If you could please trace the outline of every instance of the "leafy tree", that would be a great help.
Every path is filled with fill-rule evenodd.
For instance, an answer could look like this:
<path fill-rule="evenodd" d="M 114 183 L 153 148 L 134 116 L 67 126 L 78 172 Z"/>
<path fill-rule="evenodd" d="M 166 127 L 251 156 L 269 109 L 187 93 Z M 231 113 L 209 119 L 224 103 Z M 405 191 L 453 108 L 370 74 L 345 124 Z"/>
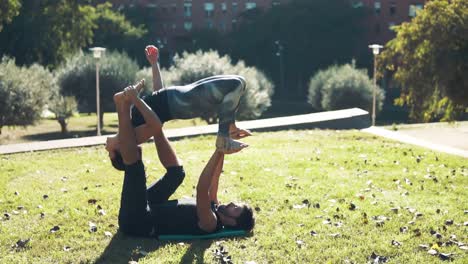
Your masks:
<path fill-rule="evenodd" d="M 0 134 L 2 126 L 25 126 L 30 125 L 39 119 L 42 112 L 51 95 L 50 91 L 54 89 L 54 82 L 53 75 L 46 69 L 39 65 L 35 64 L 29 67 L 17 67 L 14 60 L 4 57 L 0 64 Z"/>
<path fill-rule="evenodd" d="M 241 61 L 233 65 L 229 56 L 221 56 L 215 51 L 202 52 L 198 51 L 195 53 L 184 53 L 180 56 L 175 57 L 173 66 L 167 70 L 162 70 L 162 76 L 165 86 L 182 85 L 188 84 L 213 75 L 230 74 L 235 74 L 243 76 L 247 83 L 246 93 L 242 96 L 237 115 L 239 119 L 250 119 L 258 117 L 271 105 L 271 97 L 273 93 L 274 86 L 261 71 L 253 67 L 248 67 Z M 147 68 L 140 71 L 136 75 L 138 79 L 146 78 L 147 84 L 151 83 L 151 69 Z M 202 117 L 207 123 L 214 123 L 217 117 L 215 111 Z"/>
<path fill-rule="evenodd" d="M 356 69 L 354 63 L 337 66 L 332 66 L 323 71 L 319 71 L 309 82 L 309 102 L 316 110 L 335 110 L 356 107 L 364 109 L 370 112 L 372 108 L 373 92 L 374 87 L 373 83 L 369 78 L 366 70 Z M 384 91 L 377 87 L 376 100 L 376 110 L 378 111 L 382 109 L 384 98 Z"/>
<path fill-rule="evenodd" d="M 68 55 L 75 53 L 80 49 L 94 43 L 102 44 L 105 40 L 107 44 L 116 43 L 119 35 L 123 39 L 132 37 L 137 38 L 145 31 L 140 27 L 134 27 L 126 20 L 122 14 L 112 10 L 110 4 L 99 4 L 95 6 L 88 3 L 92 1 L 34 0 L 23 0 L 19 15 L 12 20 L 11 24 L 7 25 L 0 34 L 0 53 L 8 54 L 16 58 L 16 62 L 21 65 L 37 62 L 43 65 L 54 67 Z"/>
<path fill-rule="evenodd" d="M 264 13 L 258 12 L 254 16 L 248 13 L 243 16 L 239 28 L 229 36 L 228 46 L 222 51 L 232 54 L 233 58 L 243 59 L 249 65 L 254 65 L 265 71 L 268 75 L 273 77 L 276 84 L 280 84 L 281 73 L 280 66 L 284 71 L 285 85 L 284 90 L 276 89 L 276 95 L 283 97 L 304 98 L 307 93 L 307 81 L 314 72 L 335 63 L 343 63 L 350 60 L 354 57 L 359 61 L 368 56 L 367 43 L 363 43 L 363 28 L 361 23 L 367 14 L 367 10 L 363 8 L 353 8 L 349 0 L 292 0 L 289 4 L 278 7 L 273 7 Z M 275 55 L 280 51 L 276 43 L 277 39 L 282 47 L 281 57 Z"/>
<path fill-rule="evenodd" d="M 96 68 L 94 59 L 89 55 L 79 53 L 74 56 L 68 58 L 56 71 L 59 86 L 61 87 L 61 92 L 66 96 L 75 96 L 77 100 L 80 112 L 89 112 L 96 111 Z M 100 93 L 101 125 L 103 125 L 103 117 L 104 111 L 114 111 L 115 107 L 112 99 L 114 94 L 132 83 L 139 68 L 135 61 L 131 60 L 125 53 L 113 52 L 106 52 L 105 56 L 99 60 L 100 68 L 99 72 L 100 80 Z"/>
<path fill-rule="evenodd" d="M 14 17 L 18 15 L 19 14 L 19 10 L 21 6 L 21 2 L 18 0 L 0 0 L 0 32 L 2 31 L 4 22 L 5 23 L 10 23 Z"/>
<path fill-rule="evenodd" d="M 383 52 L 379 57 L 378 63 L 380 71 L 389 71 L 397 82 L 402 87 L 401 96 L 395 102 L 400 105 L 408 105 L 410 109 L 410 118 L 416 121 L 453 120 L 461 117 L 468 104 L 468 2 L 464 0 L 455 0 L 451 1 L 439 0 L 428 2 L 424 9 L 420 11 L 412 21 L 395 27 L 397 34 L 396 38 L 387 43 Z"/>
<path fill-rule="evenodd" d="M 76 99 L 72 96 L 64 96 L 59 93 L 55 93 L 48 105 L 50 111 L 55 114 L 55 118 L 61 126 L 61 134 L 67 134 L 68 132 L 67 125 L 68 127 L 68 119 L 73 116 L 73 115 L 77 110 L 77 104 Z"/>

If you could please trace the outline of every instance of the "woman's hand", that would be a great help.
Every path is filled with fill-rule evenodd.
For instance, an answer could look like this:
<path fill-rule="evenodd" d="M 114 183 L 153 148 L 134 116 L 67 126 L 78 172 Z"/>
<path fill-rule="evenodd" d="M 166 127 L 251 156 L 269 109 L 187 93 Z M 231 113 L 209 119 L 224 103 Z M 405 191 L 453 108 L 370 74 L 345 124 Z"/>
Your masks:
<path fill-rule="evenodd" d="M 152 45 L 150 45 L 146 47 L 145 50 L 146 57 L 149 62 L 151 65 L 155 65 L 157 63 L 159 54 L 159 50 L 154 46 Z"/>

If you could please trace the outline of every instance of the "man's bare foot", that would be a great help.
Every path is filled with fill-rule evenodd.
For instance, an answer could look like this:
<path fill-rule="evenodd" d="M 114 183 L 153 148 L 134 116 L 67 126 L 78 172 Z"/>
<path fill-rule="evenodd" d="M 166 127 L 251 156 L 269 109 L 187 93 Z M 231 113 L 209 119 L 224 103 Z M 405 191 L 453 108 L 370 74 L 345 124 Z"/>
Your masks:
<path fill-rule="evenodd" d="M 229 128 L 230 137 L 234 139 L 239 139 L 247 137 L 252 135 L 251 131 L 238 128 L 237 128 L 235 124 L 231 124 Z"/>
<path fill-rule="evenodd" d="M 234 140 L 231 138 L 222 136 L 218 136 L 216 142 L 216 146 L 217 150 L 226 154 L 230 154 L 238 152 L 244 148 L 250 146 L 242 142 Z"/>

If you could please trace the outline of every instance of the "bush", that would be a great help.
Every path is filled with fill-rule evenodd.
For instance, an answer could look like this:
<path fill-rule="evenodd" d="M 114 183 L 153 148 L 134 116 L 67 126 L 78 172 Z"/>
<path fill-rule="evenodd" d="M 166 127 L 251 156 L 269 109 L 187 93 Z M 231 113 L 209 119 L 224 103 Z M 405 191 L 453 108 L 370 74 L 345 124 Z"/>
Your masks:
<path fill-rule="evenodd" d="M 75 96 L 77 101 L 80 112 L 92 112 L 96 111 L 96 71 L 95 60 L 91 55 L 80 53 L 67 59 L 66 62 L 57 69 L 57 74 L 58 82 L 62 92 L 66 96 Z M 131 60 L 125 53 L 113 52 L 108 52 L 104 57 L 100 59 L 100 68 L 99 72 L 100 80 L 100 99 L 101 113 L 100 120 L 102 125 L 102 119 L 104 111 L 115 111 L 113 100 L 113 94 L 120 91 L 127 86 L 133 83 L 135 79 L 135 75 L 138 70 L 138 66 L 135 61 Z"/>
<path fill-rule="evenodd" d="M 57 87 L 52 74 L 42 66 L 35 64 L 29 67 L 19 67 L 15 65 L 15 60 L 4 57 L 0 63 L 0 134 L 2 126 L 13 125 L 25 126 L 33 124 L 39 119 L 45 105 L 51 97 L 51 92 Z"/>
<path fill-rule="evenodd" d="M 221 56 L 215 51 L 204 52 L 198 51 L 195 53 L 189 53 L 185 52 L 180 56 L 177 55 L 174 60 L 174 65 L 167 70 L 161 70 L 161 74 L 163 81 L 165 87 L 177 85 L 185 85 L 210 76 L 225 74 L 234 74 L 243 76 L 247 83 L 246 93 L 242 96 L 237 116 L 238 119 L 253 119 L 259 117 L 271 104 L 271 96 L 273 95 L 274 87 L 271 81 L 260 71 L 253 67 L 246 67 L 243 61 L 239 61 L 236 65 L 233 65 L 229 56 Z M 147 68 L 140 71 L 137 75 L 138 79 L 145 78 L 148 84 L 152 81 L 151 69 Z M 207 122 L 212 123 L 216 117 L 216 113 L 212 116 L 203 117 Z M 152 84 L 147 86 L 151 88 Z"/>
<path fill-rule="evenodd" d="M 364 109 L 371 112 L 372 108 L 373 90 L 374 84 L 369 78 L 365 70 L 356 69 L 354 63 L 340 66 L 332 66 L 324 71 L 320 71 L 315 75 L 311 79 L 309 83 L 309 91 L 308 102 L 317 110 L 335 110 L 356 107 Z M 376 100 L 376 112 L 382 109 L 384 98 L 384 92 L 381 88 L 377 87 Z"/>

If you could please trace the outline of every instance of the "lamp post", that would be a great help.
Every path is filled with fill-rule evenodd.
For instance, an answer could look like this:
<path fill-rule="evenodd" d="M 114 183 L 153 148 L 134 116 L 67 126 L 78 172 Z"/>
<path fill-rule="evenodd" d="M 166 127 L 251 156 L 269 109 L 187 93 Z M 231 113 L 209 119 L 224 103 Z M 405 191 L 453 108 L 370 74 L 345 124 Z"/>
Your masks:
<path fill-rule="evenodd" d="M 282 92 L 284 92 L 284 76 L 283 61 L 282 57 L 283 53 L 283 46 L 279 40 L 277 40 L 276 39 L 275 44 L 277 47 L 277 51 L 275 55 L 279 57 L 280 76 L 281 93 Z"/>
<path fill-rule="evenodd" d="M 376 60 L 377 56 L 382 48 L 384 47 L 382 46 L 377 44 L 376 44 L 369 45 L 369 48 L 372 49 L 373 54 L 374 58 L 374 62 L 373 80 L 374 85 L 373 90 L 373 94 L 372 113 L 372 126 L 375 126 L 376 112 L 376 87 L 377 89 L 376 80 Z"/>
<path fill-rule="evenodd" d="M 90 49 L 93 53 L 93 57 L 95 58 L 96 66 L 96 104 L 97 124 L 97 136 L 101 136 L 101 132 L 100 111 L 100 99 L 99 78 L 99 61 L 106 49 L 101 47 L 95 47 Z"/>

